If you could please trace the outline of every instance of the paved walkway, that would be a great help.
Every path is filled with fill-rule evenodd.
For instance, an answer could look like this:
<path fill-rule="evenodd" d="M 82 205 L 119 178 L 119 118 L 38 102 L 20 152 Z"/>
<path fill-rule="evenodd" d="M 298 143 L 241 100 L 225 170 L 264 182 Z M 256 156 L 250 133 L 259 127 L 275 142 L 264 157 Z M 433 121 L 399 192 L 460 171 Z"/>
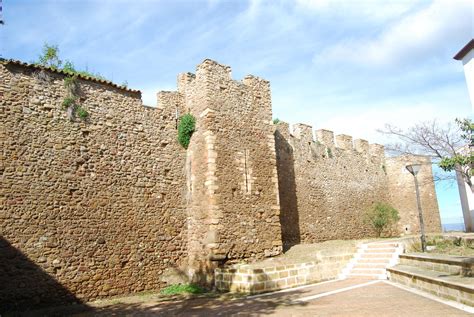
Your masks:
<path fill-rule="evenodd" d="M 188 300 L 159 303 L 151 300 L 135 303 L 118 303 L 106 307 L 96 308 L 92 311 L 73 315 L 78 316 L 286 316 L 400 316 L 451 316 L 472 316 L 471 313 L 419 295 L 395 286 L 386 281 L 361 279 L 346 279 L 333 281 L 302 287 L 289 291 L 258 295 L 235 299 L 197 298 Z"/>

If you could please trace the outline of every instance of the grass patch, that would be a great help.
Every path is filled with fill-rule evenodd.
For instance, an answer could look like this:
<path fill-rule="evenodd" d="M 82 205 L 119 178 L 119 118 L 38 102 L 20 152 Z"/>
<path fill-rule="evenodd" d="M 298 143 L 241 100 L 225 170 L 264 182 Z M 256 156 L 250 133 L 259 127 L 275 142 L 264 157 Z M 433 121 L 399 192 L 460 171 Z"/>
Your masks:
<path fill-rule="evenodd" d="M 76 114 L 82 119 L 84 120 L 85 119 L 89 116 L 89 114 L 84 108 L 80 107 L 79 106 L 76 110 Z"/>
<path fill-rule="evenodd" d="M 199 286 L 192 284 L 175 284 L 167 287 L 163 289 L 160 293 L 164 295 L 188 294 L 201 294 L 206 292 L 207 291 L 203 288 Z"/>
<path fill-rule="evenodd" d="M 466 240 L 460 238 L 452 237 L 432 236 L 434 237 L 427 237 L 427 246 L 432 246 L 436 247 L 432 250 L 426 252 L 428 253 L 433 254 L 464 256 L 474 256 L 474 245 L 470 243 L 466 243 Z M 416 242 L 411 246 L 412 252 L 421 252 L 421 242 Z"/>

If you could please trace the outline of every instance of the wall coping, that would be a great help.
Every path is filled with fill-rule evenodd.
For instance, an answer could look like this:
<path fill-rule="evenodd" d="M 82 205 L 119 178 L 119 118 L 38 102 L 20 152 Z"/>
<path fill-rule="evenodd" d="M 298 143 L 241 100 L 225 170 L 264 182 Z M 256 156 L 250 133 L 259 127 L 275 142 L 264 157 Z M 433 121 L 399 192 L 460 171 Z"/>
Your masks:
<path fill-rule="evenodd" d="M 29 69 L 44 70 L 50 72 L 67 76 L 71 74 L 62 70 L 55 69 L 48 67 L 43 66 L 12 59 L 6 59 L 0 58 L 0 64 L 5 65 L 13 65 L 18 66 Z M 141 95 L 141 91 L 128 88 L 125 86 L 116 84 L 111 81 L 82 75 L 77 73 L 78 78 L 89 81 L 107 85 L 121 90 Z"/>
<path fill-rule="evenodd" d="M 457 256 L 439 255 L 432 255 L 413 253 L 415 254 L 402 254 L 399 256 L 400 258 L 414 260 L 426 262 L 440 263 L 453 265 L 464 266 L 474 266 L 474 258 L 472 257 Z"/>

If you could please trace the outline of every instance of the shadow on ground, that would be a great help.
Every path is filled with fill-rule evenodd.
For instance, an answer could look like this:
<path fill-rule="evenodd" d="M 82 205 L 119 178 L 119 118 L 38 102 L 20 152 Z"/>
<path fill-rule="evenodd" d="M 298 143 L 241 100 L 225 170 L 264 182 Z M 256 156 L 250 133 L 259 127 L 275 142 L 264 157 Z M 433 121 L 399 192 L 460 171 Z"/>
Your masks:
<path fill-rule="evenodd" d="M 77 317 L 82 316 L 182 316 L 234 316 L 265 315 L 275 313 L 276 309 L 286 306 L 304 306 L 308 303 L 296 302 L 296 299 L 302 297 L 305 291 L 295 291 L 284 295 L 280 294 L 278 297 L 271 295 L 254 298 L 198 298 L 163 302 L 159 302 L 151 300 L 138 303 L 118 303 L 106 307 L 92 308 L 86 312 L 73 315 Z"/>
<path fill-rule="evenodd" d="M 15 247 L 7 240 L 0 235 L 0 316 L 17 316 L 26 314 L 25 312 L 19 313 L 14 312 L 67 303 L 79 303 L 80 301 L 75 295 L 57 281 L 52 274 L 47 273 L 44 268 L 39 266 L 28 258 L 25 254 Z"/>

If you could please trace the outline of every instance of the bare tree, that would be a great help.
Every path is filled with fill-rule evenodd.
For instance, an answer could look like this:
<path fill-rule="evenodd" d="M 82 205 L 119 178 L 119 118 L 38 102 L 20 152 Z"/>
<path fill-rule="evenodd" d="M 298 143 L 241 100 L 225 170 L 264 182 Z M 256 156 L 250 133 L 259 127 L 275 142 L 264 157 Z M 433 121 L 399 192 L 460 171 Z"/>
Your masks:
<path fill-rule="evenodd" d="M 452 124 L 441 125 L 436 121 L 428 121 L 419 123 L 405 130 L 399 128 L 392 125 L 387 124 L 383 130 L 378 130 L 383 134 L 397 138 L 398 142 L 386 145 L 387 151 L 398 154 L 424 155 L 432 158 L 432 162 L 438 164 L 444 171 L 455 171 L 461 175 L 465 183 L 468 184 L 472 192 L 474 192 L 474 188 L 471 176 L 473 168 L 472 138 L 473 124 L 469 119 L 460 120 L 456 119 L 456 125 Z M 456 176 L 444 176 L 436 175 L 436 180 L 452 179 Z"/>

